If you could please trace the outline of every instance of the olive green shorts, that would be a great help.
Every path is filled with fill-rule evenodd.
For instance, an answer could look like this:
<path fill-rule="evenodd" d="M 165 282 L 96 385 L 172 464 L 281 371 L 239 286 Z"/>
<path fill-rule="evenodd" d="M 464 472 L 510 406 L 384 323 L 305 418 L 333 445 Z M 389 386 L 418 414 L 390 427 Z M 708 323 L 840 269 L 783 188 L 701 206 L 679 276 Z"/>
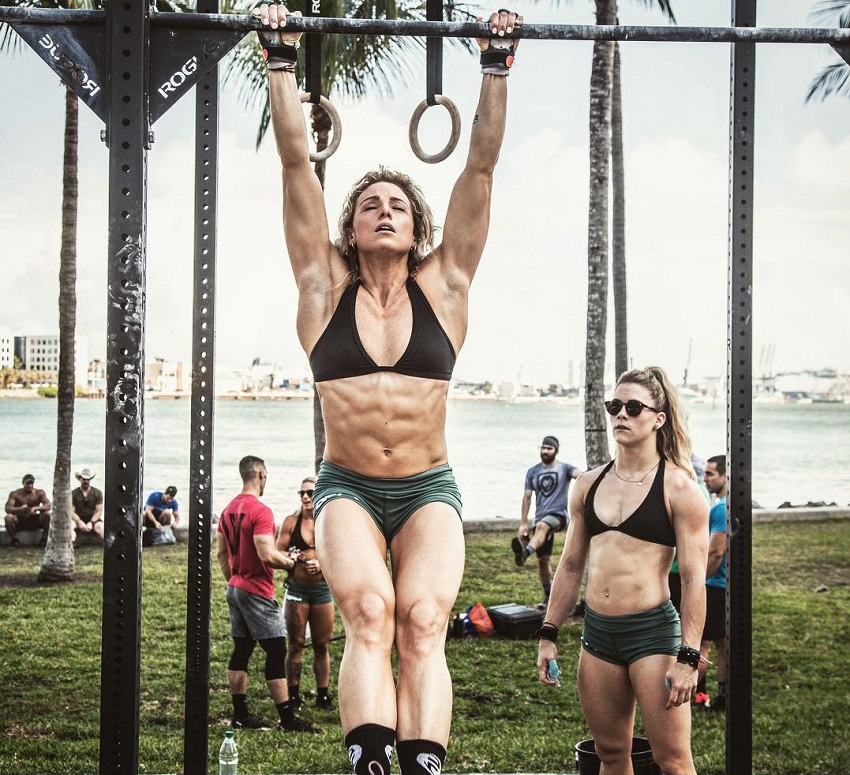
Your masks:
<path fill-rule="evenodd" d="M 582 648 L 595 657 L 614 664 L 626 666 L 646 656 L 658 654 L 677 655 L 681 642 L 681 626 L 679 614 L 669 600 L 664 604 L 640 613 L 612 616 L 601 615 L 586 606 L 582 639 Z"/>
<path fill-rule="evenodd" d="M 450 466 L 445 464 L 412 476 L 401 478 L 378 478 L 368 477 L 326 462 L 322 462 L 315 485 L 314 498 L 314 520 L 318 519 L 324 507 L 333 500 L 341 498 L 355 502 L 367 511 L 389 543 L 414 512 L 431 502 L 443 502 L 453 507 L 460 517 L 462 510 L 460 493 Z"/>
<path fill-rule="evenodd" d="M 284 598 L 286 603 L 316 605 L 333 603 L 333 599 L 327 583 L 313 584 L 303 584 L 289 579 L 286 583 L 286 589 Z"/>

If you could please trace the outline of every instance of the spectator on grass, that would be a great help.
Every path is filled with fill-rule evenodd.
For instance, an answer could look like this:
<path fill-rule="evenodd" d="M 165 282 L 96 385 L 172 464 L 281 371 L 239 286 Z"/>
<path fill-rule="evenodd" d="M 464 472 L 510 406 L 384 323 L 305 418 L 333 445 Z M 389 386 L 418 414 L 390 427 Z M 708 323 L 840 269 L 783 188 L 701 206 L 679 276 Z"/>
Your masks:
<path fill-rule="evenodd" d="M 36 530 L 41 529 L 42 533 L 39 543 L 42 547 L 46 546 L 49 529 L 51 513 L 51 502 L 44 490 L 34 487 L 35 477 L 31 474 L 26 474 L 22 479 L 22 487 L 10 492 L 5 507 L 5 527 L 10 539 L 10 545 L 15 549 L 21 545 L 17 535 L 18 531 Z"/>
<path fill-rule="evenodd" d="M 285 518 L 277 538 L 277 549 L 295 559 L 296 563 L 286 582 L 284 619 L 286 623 L 288 640 L 286 671 L 290 701 L 301 707 L 300 687 L 307 628 L 309 624 L 317 698 L 316 707 L 325 710 L 333 710 L 333 703 L 328 691 L 330 672 L 329 644 L 334 624 L 334 607 L 333 600 L 316 555 L 313 498 L 316 478 L 311 476 L 304 479 L 298 492 L 301 502 L 299 509 Z"/>
<path fill-rule="evenodd" d="M 266 656 L 264 673 L 269 693 L 277 709 L 280 719 L 276 728 L 282 731 L 315 732 L 320 731 L 296 716 L 296 709 L 288 695 L 285 673 L 286 643 L 282 610 L 275 597 L 274 569 L 294 569 L 297 560 L 275 549 L 273 512 L 259 500 L 265 489 L 267 471 L 263 459 L 247 455 L 238 463 L 243 485 L 241 493 L 234 498 L 222 512 L 217 528 L 217 561 L 224 577 L 228 583 L 226 595 L 230 613 L 231 634 L 234 644 L 228 667 L 228 678 L 233 705 L 232 727 L 236 728 L 271 729 L 271 724 L 249 713 L 247 699 L 249 659 L 258 641 Z"/>
<path fill-rule="evenodd" d="M 178 502 L 175 498 L 178 489 L 173 485 L 167 487 L 164 492 L 156 491 L 149 496 L 146 503 L 143 516 L 144 531 L 143 536 L 143 545 L 148 546 L 170 544 L 177 543 L 172 529 L 177 526 L 180 518 Z"/>
<path fill-rule="evenodd" d="M 86 467 L 74 475 L 81 485 L 71 491 L 71 515 L 76 541 L 83 533 L 94 533 L 102 542 L 104 537 L 103 514 L 103 494 L 99 489 L 92 486 L 91 481 L 96 476 L 90 468 Z"/>

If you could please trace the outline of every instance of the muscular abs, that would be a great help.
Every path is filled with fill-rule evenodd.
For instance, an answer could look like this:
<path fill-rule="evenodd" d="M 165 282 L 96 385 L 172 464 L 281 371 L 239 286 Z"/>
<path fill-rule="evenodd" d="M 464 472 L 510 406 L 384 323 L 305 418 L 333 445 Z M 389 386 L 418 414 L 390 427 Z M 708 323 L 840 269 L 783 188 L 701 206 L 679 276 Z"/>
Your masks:
<path fill-rule="evenodd" d="M 398 478 L 416 474 L 447 462 L 445 435 L 446 404 L 449 382 L 433 380 L 385 372 L 323 382 L 318 385 L 326 431 L 325 459 L 329 462 L 370 477 Z"/>

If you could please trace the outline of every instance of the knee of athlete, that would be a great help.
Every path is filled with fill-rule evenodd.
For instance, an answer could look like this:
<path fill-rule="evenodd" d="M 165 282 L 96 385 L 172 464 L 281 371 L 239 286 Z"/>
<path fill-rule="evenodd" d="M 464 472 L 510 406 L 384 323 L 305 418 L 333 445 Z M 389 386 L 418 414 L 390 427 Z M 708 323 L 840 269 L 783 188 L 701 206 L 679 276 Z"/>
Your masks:
<path fill-rule="evenodd" d="M 631 738 L 624 740 L 605 740 L 595 736 L 594 740 L 596 753 L 601 762 L 609 766 L 624 761 L 629 760 L 631 755 Z"/>
<path fill-rule="evenodd" d="M 306 642 L 305 631 L 304 629 L 299 629 L 292 628 L 287 630 L 287 638 L 290 654 L 295 655 L 300 655 L 304 648 Z"/>
<path fill-rule="evenodd" d="M 393 608 L 390 602 L 377 593 L 367 593 L 360 596 L 346 617 L 351 627 L 353 636 L 357 638 L 359 642 L 374 646 L 386 647 L 392 644 L 394 632 L 393 622 L 394 618 Z"/>
<path fill-rule="evenodd" d="M 285 666 L 287 655 L 286 638 L 280 637 L 278 638 L 264 639 L 259 641 L 261 647 L 265 653 L 264 677 L 268 681 L 285 678 Z"/>
<path fill-rule="evenodd" d="M 228 670 L 236 672 L 247 672 L 250 658 L 254 648 L 255 643 L 252 639 L 239 637 L 234 639 L 234 648 L 228 666 Z"/>
<path fill-rule="evenodd" d="M 318 643 L 314 642 L 312 645 L 312 649 L 315 657 L 318 658 L 323 658 L 327 656 L 329 652 L 328 643 Z"/>
<path fill-rule="evenodd" d="M 442 650 L 445 639 L 447 616 L 435 600 L 422 599 L 415 602 L 406 610 L 399 614 L 396 640 L 400 658 L 405 655 L 416 656 L 426 656 L 438 648 Z"/>
<path fill-rule="evenodd" d="M 689 750 L 675 749 L 667 750 L 659 749 L 657 745 L 653 747 L 653 759 L 665 775 L 679 775 L 692 772 L 693 768 L 692 760 Z"/>

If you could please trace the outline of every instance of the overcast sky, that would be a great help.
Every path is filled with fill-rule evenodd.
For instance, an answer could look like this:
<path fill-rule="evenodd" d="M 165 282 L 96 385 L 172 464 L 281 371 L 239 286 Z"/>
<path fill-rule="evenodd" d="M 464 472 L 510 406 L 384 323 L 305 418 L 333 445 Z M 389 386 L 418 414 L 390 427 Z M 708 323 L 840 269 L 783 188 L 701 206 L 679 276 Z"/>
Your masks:
<path fill-rule="evenodd" d="M 728 117 L 730 46 L 726 44 L 622 43 L 630 354 L 635 366 L 658 363 L 679 381 L 691 349 L 691 380 L 722 374 L 726 359 Z M 470 299 L 469 334 L 455 371 L 457 378 L 549 382 L 579 380 L 585 348 L 589 77 L 591 42 L 525 41 L 511 75 L 507 134 L 496 174 L 490 235 Z M 757 50 L 755 221 L 754 368 L 759 374 L 762 349 L 775 345 L 774 370 L 829 367 L 850 371 L 846 334 L 850 287 L 850 99 L 803 105 L 807 86 L 814 74 L 838 57 L 828 46 L 763 44 Z M 279 163 L 270 137 L 255 153 L 256 118 L 225 90 L 221 104 L 217 358 L 219 366 L 247 366 L 255 356 L 281 363 L 293 376 L 309 373 L 295 335 L 295 290 L 284 247 L 280 214 Z M 28 49 L 0 62 L 0 292 L 0 324 L 20 334 L 56 331 L 64 101 L 56 76 Z M 194 96 L 185 98 L 155 125 L 156 141 L 149 156 L 147 358 L 188 359 L 191 354 Z M 407 141 L 409 116 L 425 94 L 424 52 L 418 79 L 386 101 L 375 94 L 359 102 L 336 99 L 345 132 L 339 152 L 328 162 L 326 191 L 330 222 L 335 225 L 345 191 L 360 174 L 380 163 L 409 172 L 423 187 L 441 224 L 450 190 L 462 166 L 480 82 L 476 60 L 447 48 L 443 90 L 460 108 L 464 127 L 457 151 L 443 164 L 427 165 L 414 158 Z M 89 336 L 91 357 L 105 353 L 108 152 L 99 140 L 101 122 L 81 106 L 77 331 Z M 731 1 L 672 0 L 682 26 L 729 26 Z M 759 0 L 758 26 L 810 26 L 808 0 Z M 519 5 L 529 22 L 592 23 L 592 2 Z M 445 112 L 434 107 L 422 119 L 422 144 L 430 152 L 441 146 L 448 132 Z M 621 0 L 622 24 L 664 24 L 661 13 Z"/>

